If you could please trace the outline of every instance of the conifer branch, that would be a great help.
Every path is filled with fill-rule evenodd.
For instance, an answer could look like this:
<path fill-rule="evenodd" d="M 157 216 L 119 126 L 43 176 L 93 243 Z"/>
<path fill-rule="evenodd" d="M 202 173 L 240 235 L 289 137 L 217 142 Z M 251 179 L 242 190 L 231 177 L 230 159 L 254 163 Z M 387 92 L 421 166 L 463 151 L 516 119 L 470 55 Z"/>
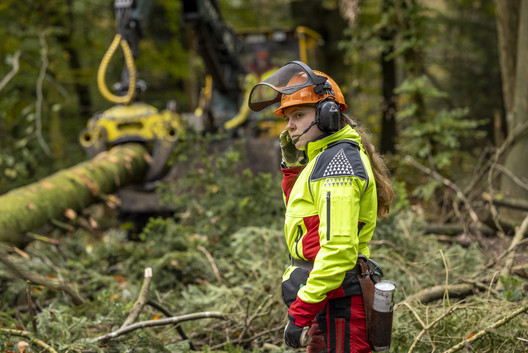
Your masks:
<path fill-rule="evenodd" d="M 444 351 L 444 353 L 453 353 L 458 351 L 463 348 L 467 345 L 472 343 L 483 337 L 488 333 L 494 329 L 508 322 L 517 316 L 526 311 L 528 311 L 528 304 L 525 304 L 524 306 L 501 319 L 494 324 L 490 326 L 485 328 L 469 338 L 462 341 L 448 350 Z"/>
<path fill-rule="evenodd" d="M 24 337 L 28 339 L 32 342 L 40 346 L 46 350 L 47 352 L 54 353 L 58 353 L 55 349 L 47 344 L 43 341 L 39 339 L 35 338 L 31 332 L 19 330 L 4 328 L 0 328 L 0 331 L 5 333 L 10 334 L 15 336 Z"/>

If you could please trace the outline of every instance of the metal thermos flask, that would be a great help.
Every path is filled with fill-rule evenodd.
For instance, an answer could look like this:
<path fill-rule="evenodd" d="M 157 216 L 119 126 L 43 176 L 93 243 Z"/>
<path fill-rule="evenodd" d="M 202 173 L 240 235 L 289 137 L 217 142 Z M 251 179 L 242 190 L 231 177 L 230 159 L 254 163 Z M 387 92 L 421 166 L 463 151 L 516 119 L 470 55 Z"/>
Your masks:
<path fill-rule="evenodd" d="M 381 352 L 388 351 L 390 347 L 392 328 L 394 300 L 394 293 L 396 286 L 394 282 L 387 281 L 383 280 L 375 284 L 374 298 L 373 300 L 372 321 L 371 325 L 372 329 L 371 335 L 372 335 L 371 341 L 375 352 Z"/>

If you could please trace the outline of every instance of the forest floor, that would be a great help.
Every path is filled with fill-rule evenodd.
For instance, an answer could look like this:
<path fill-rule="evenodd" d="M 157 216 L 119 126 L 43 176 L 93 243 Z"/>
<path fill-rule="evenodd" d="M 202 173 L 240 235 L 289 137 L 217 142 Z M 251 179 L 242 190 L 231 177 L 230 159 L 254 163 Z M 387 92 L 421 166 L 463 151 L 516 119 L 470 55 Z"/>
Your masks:
<path fill-rule="evenodd" d="M 283 206 L 278 179 L 271 175 L 235 170 L 239 155 L 230 149 L 219 156 L 204 150 L 196 154 L 200 166 L 190 166 L 177 182 L 160 185 L 157 192 L 163 203 L 171 207 L 173 216 L 151 217 L 142 229 L 134 229 L 133 219 L 120 219 L 115 205 L 95 204 L 66 222 L 57 222 L 40 230 L 34 241 L 23 248 L 4 246 L 0 249 L 0 347 L 5 352 L 183 352 L 187 351 L 216 352 L 294 352 L 283 344 L 283 331 L 287 318 L 280 291 L 281 275 L 289 262 L 282 231 Z M 384 268 L 384 278 L 397 284 L 391 347 L 391 352 L 528 352 L 528 245 L 522 236 L 479 235 L 473 232 L 428 233 L 427 212 L 418 204 L 411 204 L 398 187 L 398 196 L 394 211 L 386 218 L 379 221 L 371 247 L 372 258 Z"/>

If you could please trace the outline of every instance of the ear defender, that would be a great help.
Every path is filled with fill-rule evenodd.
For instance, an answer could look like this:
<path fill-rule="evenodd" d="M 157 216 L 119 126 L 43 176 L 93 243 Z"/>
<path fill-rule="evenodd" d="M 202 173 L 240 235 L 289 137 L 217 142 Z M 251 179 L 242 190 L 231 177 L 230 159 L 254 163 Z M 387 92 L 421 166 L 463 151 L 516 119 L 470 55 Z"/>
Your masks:
<path fill-rule="evenodd" d="M 318 102 L 316 109 L 316 123 L 318 127 L 322 132 L 327 133 L 333 133 L 338 131 L 339 129 L 340 112 L 339 105 L 333 96 L 327 96 L 322 100 Z"/>

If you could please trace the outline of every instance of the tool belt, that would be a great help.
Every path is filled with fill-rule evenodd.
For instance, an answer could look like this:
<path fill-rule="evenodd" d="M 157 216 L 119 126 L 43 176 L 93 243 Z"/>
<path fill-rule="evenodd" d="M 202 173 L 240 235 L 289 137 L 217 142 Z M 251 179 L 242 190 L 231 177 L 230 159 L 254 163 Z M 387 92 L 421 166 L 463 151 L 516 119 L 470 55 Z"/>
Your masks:
<path fill-rule="evenodd" d="M 354 268 L 346 272 L 346 274 L 352 274 L 359 275 L 363 273 L 367 273 L 371 276 L 371 280 L 375 283 L 374 284 L 380 281 L 383 274 L 381 267 L 373 260 L 369 259 L 364 255 L 360 253 L 358 259 Z M 291 263 L 292 266 L 299 267 L 305 270 L 310 271 L 313 269 L 314 263 L 313 261 L 306 260 L 290 257 Z M 362 261 L 366 263 L 367 270 L 363 271 L 361 263 Z"/>
<path fill-rule="evenodd" d="M 304 260 L 291 257 L 291 264 L 292 266 L 299 267 L 305 270 L 310 271 L 313 269 L 314 263 L 313 261 Z M 353 274 L 357 275 L 361 273 L 360 267 L 359 267 L 357 263 L 356 265 L 352 270 L 346 271 L 346 274 Z"/>

